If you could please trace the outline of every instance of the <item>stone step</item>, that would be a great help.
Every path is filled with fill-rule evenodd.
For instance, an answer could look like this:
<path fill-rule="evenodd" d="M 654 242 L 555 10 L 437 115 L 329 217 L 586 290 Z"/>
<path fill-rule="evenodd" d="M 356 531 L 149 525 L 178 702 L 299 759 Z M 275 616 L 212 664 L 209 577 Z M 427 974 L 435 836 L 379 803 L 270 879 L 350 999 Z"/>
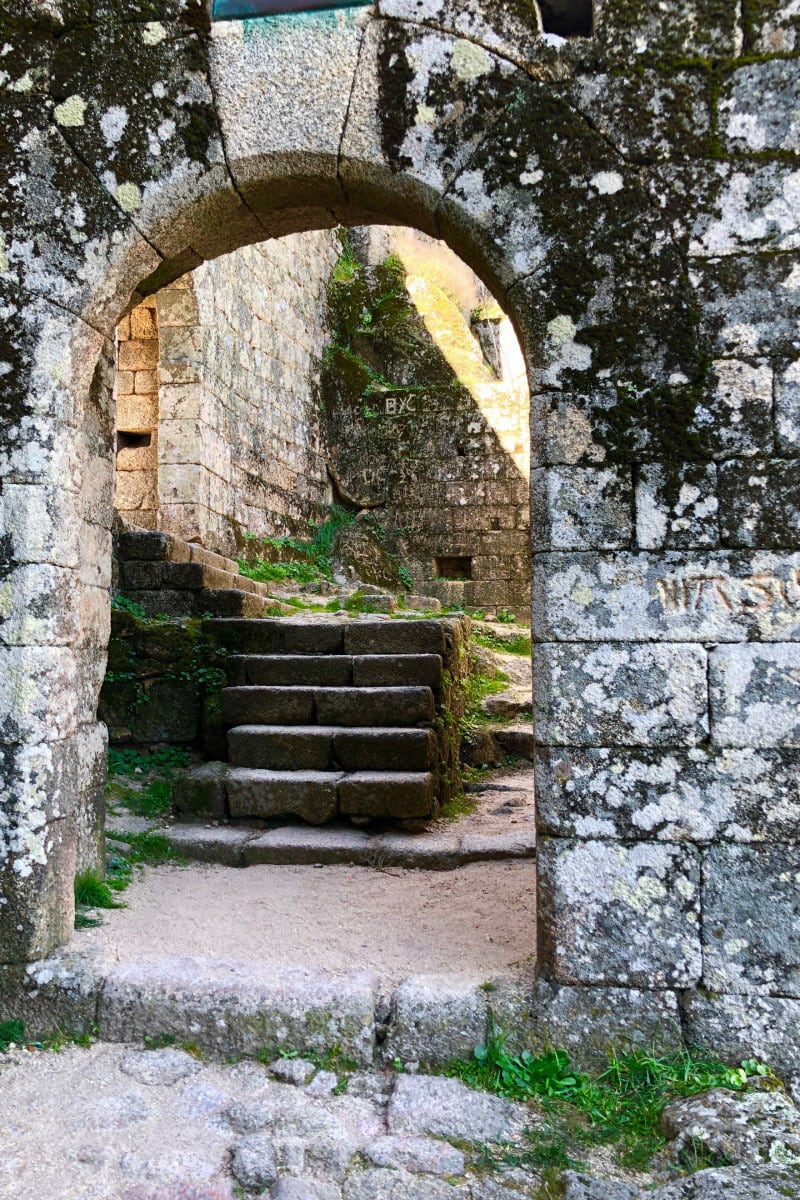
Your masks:
<path fill-rule="evenodd" d="M 194 543 L 188 543 L 167 533 L 132 529 L 119 534 L 117 540 L 117 552 L 121 561 L 139 561 L 183 563 L 200 563 L 233 574 L 239 574 L 239 567 L 236 561 L 209 550 Z"/>
<path fill-rule="evenodd" d="M 387 685 L 392 686 L 412 684 L 436 687 L 441 686 L 443 670 L 441 656 L 431 654 L 409 654 L 354 656 L 346 655 L 309 655 L 278 654 L 272 655 L 229 656 L 230 679 L 240 684 L 260 685 L 373 686 Z"/>
<path fill-rule="evenodd" d="M 342 815 L 381 818 L 404 819 L 426 818 L 432 814 L 434 806 L 434 778 L 430 772 L 410 772 L 363 771 L 343 776 L 339 784 L 339 810 Z"/>
<path fill-rule="evenodd" d="M 217 568 L 201 562 L 150 562 L 132 561 L 121 563 L 121 581 L 126 592 L 161 589 L 176 590 L 213 590 L 230 589 L 239 590 L 268 599 L 270 595 L 268 586 L 240 575 Z"/>
<path fill-rule="evenodd" d="M 445 654 L 445 624 L 437 620 L 408 621 L 400 620 L 362 620 L 348 625 L 344 630 L 343 649 L 345 653 L 357 655 L 432 654 L 441 655 Z"/>
<path fill-rule="evenodd" d="M 162 588 L 157 590 L 126 590 L 126 594 L 143 608 L 146 616 L 151 617 L 162 614 L 172 617 L 201 616 L 212 614 L 216 616 L 254 619 L 260 617 L 264 610 L 265 598 L 237 588 L 207 589 L 192 591 Z"/>
<path fill-rule="evenodd" d="M 242 824 L 210 824 L 197 821 L 180 821 L 158 829 L 159 835 L 165 837 L 179 857 L 195 861 L 238 867 L 261 865 L 347 864 L 373 866 L 379 861 L 382 865 L 424 870 L 450 870 L 475 862 L 535 858 L 536 838 L 533 824 L 504 832 L 462 833 L 447 826 L 443 829 L 434 828 L 425 833 L 379 832 L 357 829 L 339 824 L 324 825 L 288 824 L 267 830 Z"/>
<path fill-rule="evenodd" d="M 227 773 L 225 782 L 230 817 L 269 819 L 294 815 L 312 824 L 323 824 L 332 820 L 340 810 L 343 815 L 398 819 L 417 819 L 431 817 L 434 807 L 434 780 L 431 772 L 358 772 L 351 774 L 333 771 L 296 770 L 282 771 L 233 766 Z"/>
<path fill-rule="evenodd" d="M 294 655 L 335 655 L 344 653 L 344 625 L 336 622 L 267 618 L 259 620 L 209 620 L 204 630 L 220 644 L 236 654 L 253 655 L 289 654 Z"/>
<path fill-rule="evenodd" d="M 430 687 L 416 686 L 400 687 L 362 687 L 318 689 L 316 695 L 316 717 L 319 724 L 355 727 L 392 726 L 407 727 L 432 723 L 435 714 L 433 695 Z"/>
<path fill-rule="evenodd" d="M 435 714 L 431 688 L 419 686 L 362 688 L 352 687 L 238 686 L 223 689 L 221 697 L 223 723 L 227 725 L 310 725 L 359 727 L 390 726 L 409 727 L 431 723 Z"/>
<path fill-rule="evenodd" d="M 242 725 L 228 730 L 229 761 L 236 766 L 277 770 L 344 770 L 427 771 L 432 767 L 435 750 L 435 740 L 431 730 L 407 729 L 341 728 L 321 726 L 282 726 Z"/>
<path fill-rule="evenodd" d="M 338 800 L 338 784 L 344 777 L 342 773 L 305 770 L 279 771 L 233 766 L 227 774 L 225 783 L 230 816 L 268 819 L 294 815 L 312 824 L 323 824 L 333 819 L 337 814 Z"/>

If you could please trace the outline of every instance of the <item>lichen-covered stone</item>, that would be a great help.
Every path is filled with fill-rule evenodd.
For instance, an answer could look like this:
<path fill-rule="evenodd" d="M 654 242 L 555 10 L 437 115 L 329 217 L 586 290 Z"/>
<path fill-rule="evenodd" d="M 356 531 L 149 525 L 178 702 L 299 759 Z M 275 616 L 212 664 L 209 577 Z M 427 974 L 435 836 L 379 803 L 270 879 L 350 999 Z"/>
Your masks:
<path fill-rule="evenodd" d="M 323 13 L 298 12 L 241 22 L 215 23 L 208 49 L 213 89 L 232 173 L 238 189 L 259 218 L 261 234 L 248 240 L 262 240 L 266 232 L 279 235 L 303 228 L 326 228 L 337 223 L 329 209 L 347 201 L 337 177 L 337 161 L 362 35 L 360 13 L 333 10 Z M 281 222 L 280 209 L 306 210 L 301 225 Z M 268 121 L 263 120 L 265 103 L 274 117 Z"/>
<path fill-rule="evenodd" d="M 738 462 L 734 460 L 720 465 L 718 486 L 720 531 L 723 543 L 732 546 L 796 548 L 800 542 L 800 482 L 794 469 L 782 459 L 767 459 L 756 462 Z"/>
<path fill-rule="evenodd" d="M 632 77 L 614 73 L 581 74 L 570 91 L 576 106 L 625 158 L 646 163 L 656 160 L 662 161 L 680 154 L 702 154 L 706 148 L 710 125 L 710 102 L 708 82 L 702 75 L 681 71 L 664 73 L 643 67 Z"/>
<path fill-rule="evenodd" d="M 668 12 L 656 6 L 634 6 L 623 0 L 603 0 L 597 14 L 596 36 L 605 55 L 625 62 L 636 61 L 680 59 L 686 57 L 733 57 L 742 50 L 743 36 L 736 10 L 711 0 L 704 0 L 679 13 Z"/>
<path fill-rule="evenodd" d="M 394 1135 L 410 1135 L 430 1134 L 447 1139 L 481 1143 L 507 1141 L 529 1123 L 529 1110 L 501 1097 L 475 1092 L 456 1079 L 436 1076 L 402 1074 L 397 1077 L 387 1112 L 389 1132 Z"/>
<path fill-rule="evenodd" d="M 717 745 L 738 746 L 756 745 L 762 747 L 800 745 L 800 706 L 798 702 L 798 687 L 800 683 L 800 647 L 793 642 L 758 646 L 752 644 L 718 647 L 709 655 L 709 673 L 712 739 Z"/>
<path fill-rule="evenodd" d="M 627 1047 L 657 1048 L 659 1052 L 670 1053 L 680 1049 L 682 1042 L 677 994 L 673 991 L 639 989 L 627 987 L 564 986 L 541 979 L 536 986 L 532 1002 L 535 1015 L 533 1048 L 538 1052 L 557 1046 L 566 1049 L 574 1066 L 579 1070 L 599 1073 L 606 1068 L 611 1047 Z"/>
<path fill-rule="evenodd" d="M 705 1158 L 726 1165 L 746 1162 L 763 1163 L 800 1164 L 800 1111 L 782 1091 L 756 1091 L 744 1094 L 718 1088 L 697 1096 L 670 1101 L 661 1115 L 661 1129 L 670 1140 L 669 1152 L 672 1159 L 679 1163 L 702 1152 Z"/>
<path fill-rule="evenodd" d="M 636 481 L 636 541 L 643 550 L 664 549 L 713 548 L 719 545 L 719 534 L 717 521 L 716 468 L 713 464 L 686 464 L 677 469 L 655 463 L 642 465 Z"/>
<path fill-rule="evenodd" d="M 800 1048 L 794 1034 L 800 1014 L 800 1001 L 796 999 L 763 995 L 752 993 L 723 995 L 702 991 L 687 994 L 684 1012 L 686 1037 L 688 1045 L 717 1054 L 725 1062 L 738 1065 L 745 1059 L 754 1057 L 770 1064 L 775 1071 L 795 1084 L 800 1074 Z"/>
<path fill-rule="evenodd" d="M 637 988 L 689 987 L 699 981 L 702 969 L 700 935 L 700 856 L 694 848 L 667 843 L 637 843 L 629 845 L 597 841 L 580 841 L 542 838 L 538 846 L 539 880 L 540 962 L 546 977 L 567 984 L 617 984 Z"/>
<path fill-rule="evenodd" d="M 720 130 L 730 151 L 758 152 L 768 150 L 795 151 L 800 149 L 800 120 L 797 115 L 800 104 L 800 88 L 795 62 L 790 59 L 776 59 L 771 61 L 753 63 L 734 71 L 726 81 L 719 100 Z"/>
<path fill-rule="evenodd" d="M 683 642 L 795 641 L 800 635 L 800 555 L 773 551 L 667 552 L 658 554 L 630 553 L 599 554 L 589 553 L 537 554 L 534 559 L 533 590 L 534 631 L 540 639 L 576 642 L 601 640 L 622 641 L 638 639 Z"/>
<path fill-rule="evenodd" d="M 777 255 L 747 255 L 727 257 L 692 263 L 692 278 L 699 309 L 700 331 L 715 356 L 739 356 L 750 360 L 767 354 L 780 360 L 791 360 L 797 357 L 795 342 L 800 306 L 800 288 L 798 284 L 798 255 L 789 253 Z"/>
<path fill-rule="evenodd" d="M 560 837 L 707 842 L 719 840 L 738 842 L 800 842 L 800 754 L 797 750 L 748 748 L 711 751 L 706 747 L 661 750 L 596 748 L 581 750 L 573 748 L 536 750 L 537 815 L 540 831 Z"/>
<path fill-rule="evenodd" d="M 553 468 L 534 471 L 531 482 L 531 520 L 534 550 L 552 549 L 559 550 L 614 549 L 628 547 L 632 538 L 632 483 L 629 473 L 611 468 Z"/>
<path fill-rule="evenodd" d="M 738 160 L 733 164 L 723 163 L 717 164 L 716 173 L 721 184 L 716 204 L 710 213 L 704 206 L 697 212 L 692 229 L 689 252 L 698 258 L 723 256 L 750 251 L 781 251 L 796 250 L 800 244 L 800 217 L 798 213 L 797 196 L 800 189 L 800 172 L 782 163 L 752 164 Z"/>
<path fill-rule="evenodd" d="M 704 855 L 703 882 L 703 972 L 705 985 L 713 992 L 769 992 L 789 996 L 800 996 L 800 897 L 797 890 L 800 877 L 800 849 L 795 845 L 710 847 Z"/>
<path fill-rule="evenodd" d="M 707 732 L 706 655 L 701 647 L 684 645 L 627 645 L 610 643 L 584 646 L 579 656 L 571 645 L 547 644 L 534 646 L 534 701 L 535 727 L 539 743 L 559 745 L 693 745 L 703 740 Z"/>
<path fill-rule="evenodd" d="M 452 976 L 434 976 L 418 975 L 403 980 L 395 991 L 384 1051 L 388 1062 L 400 1057 L 403 1062 L 445 1062 L 457 1059 L 469 1059 L 475 1047 L 485 1041 L 489 1009 L 487 993 L 479 989 L 473 980 Z"/>

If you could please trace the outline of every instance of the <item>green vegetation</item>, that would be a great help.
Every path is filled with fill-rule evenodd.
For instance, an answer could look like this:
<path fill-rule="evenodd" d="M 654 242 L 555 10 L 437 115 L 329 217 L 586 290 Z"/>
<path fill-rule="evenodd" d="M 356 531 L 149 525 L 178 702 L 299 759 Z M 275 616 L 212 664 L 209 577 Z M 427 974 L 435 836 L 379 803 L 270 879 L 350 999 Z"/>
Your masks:
<path fill-rule="evenodd" d="M 526 657 L 530 657 L 532 650 L 531 639 L 529 635 L 522 633 L 510 638 L 505 638 L 490 631 L 478 631 L 473 629 L 471 636 L 473 642 L 485 648 L 505 653 Z"/>
<path fill-rule="evenodd" d="M 122 889 L 112 881 L 106 881 L 95 870 L 87 870 L 77 875 L 74 882 L 74 890 L 76 907 L 85 908 L 99 908 L 112 909 L 124 906 L 114 898 L 114 892 Z"/>
<path fill-rule="evenodd" d="M 318 581 L 324 575 L 314 564 L 300 561 L 279 561 L 273 562 L 258 557 L 250 561 L 243 559 L 238 560 L 241 574 L 246 577 L 258 582 L 283 582 L 288 580 L 302 584 Z"/>
<path fill-rule="evenodd" d="M 665 1055 L 639 1048 L 609 1053 L 607 1068 L 593 1078 L 573 1069 L 565 1050 L 548 1050 L 537 1056 L 525 1051 L 516 1054 L 506 1048 L 504 1036 L 495 1028 L 470 1061 L 453 1063 L 444 1071 L 471 1086 L 521 1101 L 536 1099 L 545 1109 L 548 1119 L 544 1126 L 528 1133 L 531 1145 L 520 1152 L 519 1166 L 569 1166 L 571 1154 L 588 1145 L 616 1143 L 618 1159 L 626 1166 L 644 1167 L 666 1142 L 659 1129 L 663 1108 L 674 1098 L 699 1094 L 715 1087 L 737 1091 L 747 1090 L 754 1076 L 759 1086 L 780 1084 L 765 1064 L 751 1059 L 732 1069 L 714 1057 L 684 1050 Z M 683 1165 L 691 1171 L 709 1163 L 693 1153 Z"/>
<path fill-rule="evenodd" d="M 355 523 L 356 513 L 340 505 L 331 504 L 326 519 L 318 524 L 310 523 L 312 537 L 306 540 L 287 536 L 258 538 L 250 535 L 246 539 L 273 553 L 249 560 L 238 559 L 241 574 L 260 582 L 288 581 L 305 584 L 331 578 L 331 555 L 334 542 L 339 530 Z"/>
<path fill-rule="evenodd" d="M 133 814 L 155 820 L 162 819 L 169 815 L 172 805 L 172 788 L 175 772 L 188 767 L 190 755 L 188 748 L 175 746 L 160 746 L 148 752 L 125 748 L 110 748 L 108 757 L 109 777 L 106 786 L 106 795 L 109 800 L 123 806 Z"/>
<path fill-rule="evenodd" d="M 486 696 L 499 693 L 505 690 L 509 682 L 509 677 L 499 669 L 491 676 L 484 674 L 478 668 L 474 655 L 471 659 L 471 669 L 464 682 L 465 707 L 461 722 L 461 732 L 466 741 L 486 723 L 487 717 L 483 712 L 481 705 Z"/>
<path fill-rule="evenodd" d="M 455 821 L 474 812 L 477 805 L 476 797 L 460 792 L 446 801 L 442 807 L 440 815 L 444 821 Z"/>
<path fill-rule="evenodd" d="M 137 620 L 146 620 L 146 615 L 142 606 L 137 602 L 120 595 L 112 595 L 110 603 L 112 611 L 125 612 L 132 616 Z"/>
<path fill-rule="evenodd" d="M 69 1045 L 75 1045 L 86 1048 L 93 1043 L 93 1033 L 57 1029 L 42 1039 L 33 1039 L 26 1037 L 24 1023 L 18 1019 L 13 1019 L 0 1023 L 0 1053 L 6 1052 L 11 1045 L 22 1045 L 28 1050 L 49 1050 L 57 1053 Z"/>

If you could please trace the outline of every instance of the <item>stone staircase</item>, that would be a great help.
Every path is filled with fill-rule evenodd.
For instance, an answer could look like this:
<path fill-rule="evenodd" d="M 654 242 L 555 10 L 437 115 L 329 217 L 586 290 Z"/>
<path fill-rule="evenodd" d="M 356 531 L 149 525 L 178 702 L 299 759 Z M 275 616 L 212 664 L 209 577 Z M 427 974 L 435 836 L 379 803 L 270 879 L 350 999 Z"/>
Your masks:
<path fill-rule="evenodd" d="M 363 618 L 352 620 L 209 620 L 204 627 L 227 651 L 228 685 L 221 694 L 221 716 L 227 733 L 228 763 L 209 769 L 209 763 L 190 773 L 176 799 L 180 810 L 237 820 L 273 821 L 294 817 L 319 826 L 340 817 L 359 824 L 382 819 L 408 827 L 434 818 L 458 785 L 458 714 L 452 711 L 467 624 L 461 619 L 411 621 Z"/>
<path fill-rule="evenodd" d="M 259 617 L 270 600 L 268 586 L 242 576 L 235 561 L 165 533 L 129 528 L 115 535 L 114 551 L 119 571 L 119 590 L 125 597 L 140 604 L 146 615 L 188 616 Z"/>

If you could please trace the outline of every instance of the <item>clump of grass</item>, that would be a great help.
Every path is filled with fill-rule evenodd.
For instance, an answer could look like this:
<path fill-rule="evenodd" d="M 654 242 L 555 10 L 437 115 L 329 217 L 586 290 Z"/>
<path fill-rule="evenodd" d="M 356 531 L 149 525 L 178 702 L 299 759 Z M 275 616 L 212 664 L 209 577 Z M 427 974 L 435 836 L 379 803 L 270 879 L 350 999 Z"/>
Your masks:
<path fill-rule="evenodd" d="M 522 633 L 510 638 L 504 638 L 490 631 L 481 631 L 473 630 L 471 637 L 473 642 L 485 648 L 504 653 L 527 657 L 531 655 L 532 648 L 530 636 Z"/>
<path fill-rule="evenodd" d="M 5 1052 L 10 1045 L 23 1043 L 25 1035 L 23 1022 L 17 1019 L 13 1019 L 4 1022 L 0 1022 L 0 1052 Z"/>
<path fill-rule="evenodd" d="M 76 907 L 84 909 L 92 908 L 115 909 L 123 906 L 115 899 L 111 885 L 94 870 L 88 870 L 78 874 L 75 878 L 74 889 Z"/>
<path fill-rule="evenodd" d="M 137 865 L 162 865 L 166 863 L 180 863 L 184 861 L 174 850 L 167 837 L 156 832 L 145 831 L 131 837 L 125 858 L 128 864 Z"/>
<path fill-rule="evenodd" d="M 312 563 L 300 561 L 269 561 L 262 558 L 256 558 L 250 561 L 243 559 L 238 560 L 241 575 L 258 582 L 282 582 L 289 581 L 301 584 L 306 584 L 318 581 L 323 577 L 322 572 Z"/>
<path fill-rule="evenodd" d="M 695 1095 L 716 1087 L 737 1091 L 747 1090 L 752 1076 L 779 1084 L 767 1066 L 756 1060 L 747 1060 L 735 1069 L 710 1056 L 684 1049 L 664 1056 L 641 1048 L 610 1052 L 607 1067 L 594 1078 L 574 1070 L 565 1050 L 550 1050 L 536 1056 L 529 1052 L 513 1053 L 506 1048 L 504 1036 L 495 1028 L 470 1061 L 451 1064 L 446 1073 L 460 1078 L 469 1085 L 517 1100 L 539 1099 L 564 1136 L 562 1147 L 565 1156 L 570 1145 L 616 1143 L 619 1160 L 626 1166 L 645 1167 L 655 1153 L 666 1143 L 660 1131 L 660 1117 L 666 1105 L 675 1098 Z M 684 1167 L 694 1170 L 704 1163 L 701 1155 L 695 1162 L 685 1161 Z M 561 1154 L 561 1150 L 539 1148 L 536 1154 Z M 540 1158 L 539 1166 L 560 1165 L 554 1156 L 549 1163 Z"/>
<path fill-rule="evenodd" d="M 477 801 L 474 797 L 466 795 L 464 792 L 460 792 L 443 803 L 440 815 L 443 820 L 452 822 L 457 820 L 474 812 L 477 806 Z"/>
<path fill-rule="evenodd" d="M 60 1051 L 69 1045 L 77 1045 L 85 1048 L 93 1043 L 93 1034 L 88 1032 L 56 1029 L 44 1037 L 34 1040 L 26 1036 L 24 1023 L 18 1019 L 0 1022 L 0 1052 L 6 1052 L 11 1045 L 23 1045 L 28 1049 Z M 93 1025 L 93 1031 L 98 1032 Z"/>
<path fill-rule="evenodd" d="M 135 815 L 158 821 L 169 815 L 172 807 L 172 782 L 176 772 L 185 769 L 189 763 L 190 753 L 187 747 L 163 746 L 148 752 L 129 748 L 109 748 L 109 778 L 106 787 L 106 796 L 118 802 Z M 128 779 L 136 781 L 136 786 L 126 783 Z"/>

